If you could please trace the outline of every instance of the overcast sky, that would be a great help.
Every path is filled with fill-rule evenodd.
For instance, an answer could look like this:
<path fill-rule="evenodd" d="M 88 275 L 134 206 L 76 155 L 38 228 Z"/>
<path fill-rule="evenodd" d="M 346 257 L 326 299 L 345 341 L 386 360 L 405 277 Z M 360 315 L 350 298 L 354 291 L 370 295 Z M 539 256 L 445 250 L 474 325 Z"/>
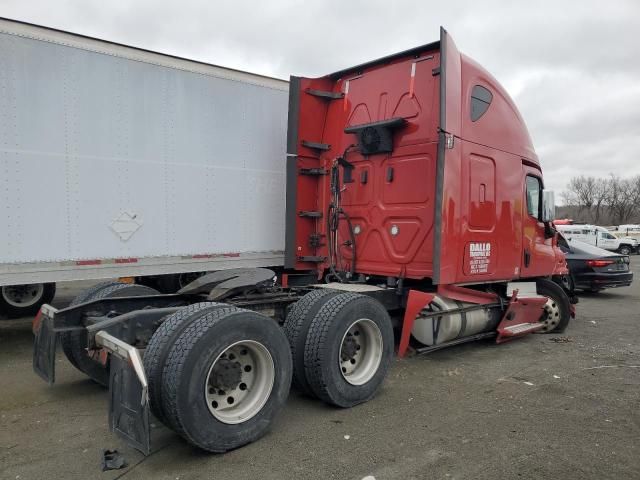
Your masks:
<path fill-rule="evenodd" d="M 358 63 L 438 39 L 438 26 L 445 26 L 461 50 L 482 64 L 503 83 L 518 105 L 528 125 L 543 166 L 547 186 L 561 192 L 568 178 L 578 174 L 604 176 L 612 172 L 622 175 L 640 174 L 640 0 L 578 1 L 466 1 L 290 0 L 245 1 L 195 0 L 167 1 L 157 0 L 0 0 L 0 16 L 12 18 L 235 68 L 283 78 L 291 75 L 318 76 Z"/>

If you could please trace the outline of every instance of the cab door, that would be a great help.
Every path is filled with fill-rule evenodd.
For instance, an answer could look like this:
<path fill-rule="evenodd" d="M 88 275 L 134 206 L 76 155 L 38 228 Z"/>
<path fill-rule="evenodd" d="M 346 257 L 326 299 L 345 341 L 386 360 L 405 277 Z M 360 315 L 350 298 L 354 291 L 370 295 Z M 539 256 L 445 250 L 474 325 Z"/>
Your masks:
<path fill-rule="evenodd" d="M 523 164 L 524 181 L 523 221 L 523 246 L 521 266 L 521 277 L 532 277 L 549 275 L 553 272 L 555 264 L 555 255 L 552 244 L 552 238 L 545 238 L 545 227 L 542 221 L 542 195 L 543 185 L 541 171 Z"/>
<path fill-rule="evenodd" d="M 584 239 L 580 238 L 580 240 L 591 245 L 596 246 L 598 245 L 598 241 L 597 232 L 594 230 L 582 230 Z"/>
<path fill-rule="evenodd" d="M 597 232 L 598 238 L 598 247 L 608 250 L 615 250 L 618 248 L 619 240 L 610 233 L 598 230 Z"/>

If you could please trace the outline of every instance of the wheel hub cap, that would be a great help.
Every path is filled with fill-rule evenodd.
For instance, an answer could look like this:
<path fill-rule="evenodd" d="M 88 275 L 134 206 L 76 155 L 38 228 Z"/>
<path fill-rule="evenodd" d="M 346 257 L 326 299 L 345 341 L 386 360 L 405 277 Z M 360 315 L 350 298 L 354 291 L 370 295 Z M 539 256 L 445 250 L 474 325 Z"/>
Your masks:
<path fill-rule="evenodd" d="M 542 329 L 544 332 L 553 330 L 560 322 L 560 310 L 557 303 L 554 299 L 549 298 L 544 306 L 544 312 L 542 316 L 541 322 L 545 325 Z"/>
<path fill-rule="evenodd" d="M 230 345 L 213 361 L 206 379 L 204 388 L 205 400 L 210 413 L 218 420 L 227 424 L 237 424 L 248 420 L 257 414 L 268 400 L 275 381 L 275 367 L 273 359 L 268 349 L 260 343 L 252 340 L 244 340 Z"/>
<path fill-rule="evenodd" d="M 25 285 L 2 286 L 2 296 L 6 302 L 15 307 L 28 307 L 36 303 L 42 296 L 44 288 L 43 284 L 29 284 Z"/>
<path fill-rule="evenodd" d="M 357 353 L 357 351 L 361 348 L 352 334 L 348 333 L 343 343 L 341 351 L 341 357 L 343 362 L 349 361 L 355 357 Z"/>
<path fill-rule="evenodd" d="M 347 330 L 342 340 L 341 345 L 339 361 L 339 368 L 345 380 L 352 385 L 362 385 L 369 381 L 377 372 L 382 359 L 383 346 L 382 335 L 380 330 L 376 323 L 369 319 L 364 318 L 355 321 Z"/>
<path fill-rule="evenodd" d="M 237 361 L 233 361 L 226 358 L 221 358 L 213 367 L 210 378 L 211 386 L 218 389 L 229 390 L 236 388 L 240 384 L 242 376 L 242 365 Z"/>

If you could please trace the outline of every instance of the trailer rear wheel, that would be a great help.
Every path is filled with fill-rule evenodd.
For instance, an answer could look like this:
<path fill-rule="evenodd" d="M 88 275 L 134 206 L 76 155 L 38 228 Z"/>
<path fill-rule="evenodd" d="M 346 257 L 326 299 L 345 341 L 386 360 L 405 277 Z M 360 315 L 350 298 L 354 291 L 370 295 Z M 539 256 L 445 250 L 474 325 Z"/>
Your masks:
<path fill-rule="evenodd" d="M 97 383 L 103 386 L 108 386 L 109 382 L 109 371 L 108 364 L 104 366 L 90 357 L 87 351 L 87 336 L 85 331 L 71 332 L 62 340 L 63 350 L 73 365 L 88 376 Z M 145 286 L 125 283 L 113 282 L 98 289 L 94 287 L 92 295 L 80 295 L 83 299 L 77 303 L 82 303 L 101 299 L 133 296 L 156 295 L 160 293 L 156 290 Z"/>
<path fill-rule="evenodd" d="M 536 283 L 537 289 L 537 293 L 547 297 L 548 299 L 544 307 L 544 312 L 540 321 L 545 325 L 540 331 L 540 333 L 562 333 L 567 327 L 570 320 L 570 305 L 569 298 L 561 287 L 553 281 L 545 279 L 539 279 Z"/>
<path fill-rule="evenodd" d="M 393 332 L 391 320 L 386 310 L 378 301 L 366 296 L 348 293 L 344 293 L 333 297 L 321 307 L 311 323 L 305 347 L 305 367 L 306 377 L 312 390 L 319 398 L 327 403 L 341 407 L 350 407 L 369 400 L 374 396 L 380 387 L 390 366 L 393 354 Z"/>
<path fill-rule="evenodd" d="M 56 289 L 55 283 L 35 283 L 37 284 L 9 285 L 0 287 L 0 314 L 4 314 L 9 318 L 13 318 L 28 317 L 36 315 L 38 311 L 43 304 L 51 302 L 54 297 Z"/>
<path fill-rule="evenodd" d="M 265 434 L 276 416 L 284 406 L 291 384 L 292 367 L 289 345 L 280 327 L 272 320 L 258 313 L 236 308 L 222 308 L 212 311 L 202 311 L 175 341 L 166 360 L 162 381 L 162 398 L 166 415 L 174 429 L 193 445 L 208 451 L 220 453 L 234 449 L 256 440 Z"/>
<path fill-rule="evenodd" d="M 212 302 L 203 302 L 187 306 L 165 317 L 160 325 L 151 338 L 144 353 L 144 366 L 147 377 L 151 411 L 163 423 L 169 423 L 163 409 L 162 394 L 162 379 L 163 369 L 170 349 L 175 341 L 195 318 L 199 317 L 202 311 L 209 311 L 229 306 L 224 304 Z"/>
<path fill-rule="evenodd" d="M 309 395 L 314 395 L 310 387 L 306 378 L 304 363 L 304 352 L 307 335 L 312 321 L 320 308 L 331 298 L 340 292 L 328 289 L 317 289 L 306 294 L 292 306 L 287 316 L 283 326 L 284 332 L 288 339 L 291 351 L 293 364 L 293 386 L 302 393 Z"/>

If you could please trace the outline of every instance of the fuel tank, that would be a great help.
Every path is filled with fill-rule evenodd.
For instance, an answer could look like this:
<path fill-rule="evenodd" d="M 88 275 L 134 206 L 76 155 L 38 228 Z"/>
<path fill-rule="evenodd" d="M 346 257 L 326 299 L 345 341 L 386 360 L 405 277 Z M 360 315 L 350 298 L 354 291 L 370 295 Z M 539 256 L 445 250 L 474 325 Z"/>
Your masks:
<path fill-rule="evenodd" d="M 500 311 L 496 308 L 488 308 L 459 313 L 448 313 L 446 312 L 477 304 L 466 303 L 445 298 L 437 295 L 426 309 L 416 318 L 412 331 L 413 337 L 421 343 L 428 346 L 437 345 L 463 337 L 495 330 L 500 320 Z M 442 312 L 442 314 L 434 317 L 423 316 L 434 312 Z"/>

